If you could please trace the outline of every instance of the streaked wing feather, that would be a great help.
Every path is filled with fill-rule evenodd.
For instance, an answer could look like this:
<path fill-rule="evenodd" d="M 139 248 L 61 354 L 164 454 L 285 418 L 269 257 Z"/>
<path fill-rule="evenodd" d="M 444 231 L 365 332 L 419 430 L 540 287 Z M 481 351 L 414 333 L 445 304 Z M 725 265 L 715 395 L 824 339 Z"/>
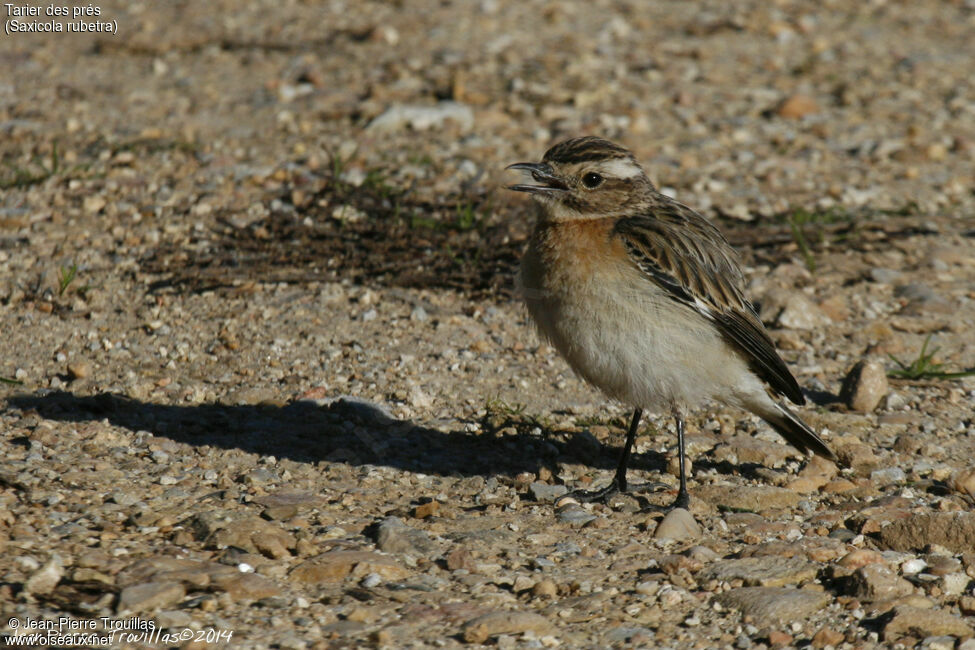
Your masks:
<path fill-rule="evenodd" d="M 694 309 L 715 323 L 726 340 L 746 354 L 750 368 L 776 392 L 801 405 L 805 401 L 797 382 L 775 350 L 774 345 L 751 305 L 744 297 L 744 281 L 733 248 L 710 222 L 690 208 L 661 196 L 649 215 L 624 218 L 617 222 L 615 231 L 622 239 L 631 258 L 649 279 L 668 292 L 670 296 Z"/>

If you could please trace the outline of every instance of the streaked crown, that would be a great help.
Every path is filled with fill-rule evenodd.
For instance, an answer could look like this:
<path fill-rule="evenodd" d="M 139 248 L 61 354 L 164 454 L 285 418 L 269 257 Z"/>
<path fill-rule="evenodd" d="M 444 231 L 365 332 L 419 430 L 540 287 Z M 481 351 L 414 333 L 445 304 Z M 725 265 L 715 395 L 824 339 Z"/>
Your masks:
<path fill-rule="evenodd" d="M 586 136 L 566 140 L 552 147 L 544 154 L 543 161 L 562 165 L 619 159 L 628 159 L 635 162 L 632 153 L 624 147 L 610 141 L 593 136 Z"/>

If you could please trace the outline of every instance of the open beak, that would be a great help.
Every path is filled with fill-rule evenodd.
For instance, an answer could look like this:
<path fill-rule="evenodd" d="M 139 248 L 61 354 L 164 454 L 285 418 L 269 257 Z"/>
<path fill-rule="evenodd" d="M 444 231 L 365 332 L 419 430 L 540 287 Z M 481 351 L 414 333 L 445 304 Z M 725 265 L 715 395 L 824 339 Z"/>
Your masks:
<path fill-rule="evenodd" d="M 524 162 L 510 165 L 505 168 L 529 172 L 538 185 L 520 184 L 508 186 L 509 190 L 539 194 L 551 194 L 565 192 L 568 188 L 563 181 L 556 176 L 551 166 L 546 163 L 530 163 Z"/>

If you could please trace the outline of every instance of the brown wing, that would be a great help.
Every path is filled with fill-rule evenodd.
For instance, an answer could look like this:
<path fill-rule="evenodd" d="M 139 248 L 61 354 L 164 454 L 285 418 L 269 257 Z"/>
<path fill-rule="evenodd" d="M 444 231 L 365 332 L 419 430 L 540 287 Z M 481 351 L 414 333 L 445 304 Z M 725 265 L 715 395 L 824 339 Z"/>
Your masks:
<path fill-rule="evenodd" d="M 743 278 L 735 251 L 717 229 L 706 219 L 689 208 L 662 195 L 656 195 L 654 204 L 645 215 L 623 218 L 616 223 L 615 233 L 622 238 L 630 257 L 649 279 L 665 290 L 674 299 L 692 308 L 716 324 L 727 342 L 735 346 L 747 355 L 749 367 L 777 393 L 784 395 L 794 403 L 803 404 L 805 400 L 795 379 L 775 350 L 773 343 L 743 291 Z"/>

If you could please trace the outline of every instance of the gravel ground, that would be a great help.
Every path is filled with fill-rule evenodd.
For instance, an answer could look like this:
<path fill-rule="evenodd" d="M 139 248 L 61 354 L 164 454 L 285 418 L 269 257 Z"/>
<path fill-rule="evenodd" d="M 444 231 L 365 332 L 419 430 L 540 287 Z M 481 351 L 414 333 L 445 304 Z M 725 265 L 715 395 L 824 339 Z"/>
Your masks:
<path fill-rule="evenodd" d="M 0 39 L 0 350 L 0 635 L 12 636 L 63 618 L 114 636 L 100 647 L 652 647 L 975 647 L 975 378 L 938 375 L 975 368 L 975 52 L 972 2 L 445 2 L 220 2 L 207 3 L 103 2 L 99 20 L 117 20 L 118 34 L 13 34 Z M 743 252 L 752 299 L 813 404 L 802 411 L 840 456 L 839 464 L 801 458 L 756 419 L 728 408 L 701 408 L 690 420 L 692 517 L 664 516 L 666 492 L 591 506 L 555 503 L 566 489 L 609 481 L 627 414 L 578 380 L 549 346 L 539 344 L 512 289 L 515 264 L 533 217 L 529 203 L 502 189 L 505 163 L 535 159 L 554 141 L 588 132 L 632 147 L 658 186 L 713 218 Z M 650 417 L 638 441 L 634 475 L 675 485 L 674 437 L 668 417 Z M 923 352 L 930 362 L 913 380 L 886 376 Z"/>

